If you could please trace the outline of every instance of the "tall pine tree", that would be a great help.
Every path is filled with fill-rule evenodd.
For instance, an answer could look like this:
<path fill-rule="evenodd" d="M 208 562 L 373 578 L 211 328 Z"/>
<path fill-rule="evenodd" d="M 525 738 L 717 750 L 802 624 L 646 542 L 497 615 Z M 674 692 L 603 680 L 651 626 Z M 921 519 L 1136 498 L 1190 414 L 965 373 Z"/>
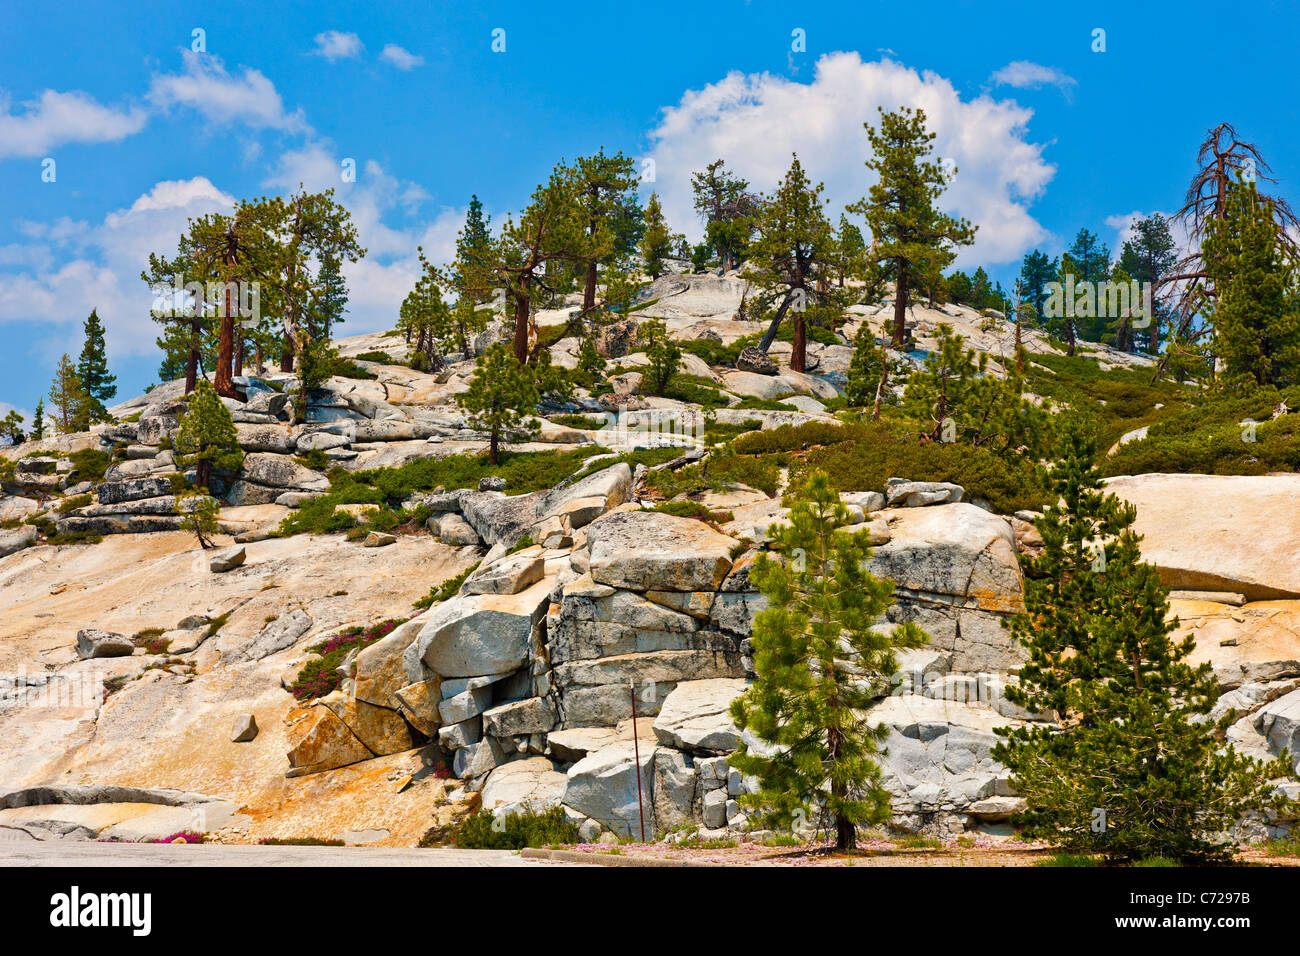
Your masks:
<path fill-rule="evenodd" d="M 826 473 L 814 471 L 806 484 L 787 493 L 784 503 L 791 508 L 789 524 L 770 528 L 778 558 L 759 554 L 750 576 L 770 605 L 755 617 L 752 635 L 756 679 L 747 692 L 732 703 L 731 714 L 738 727 L 763 743 L 753 747 L 744 739 L 728 762 L 743 774 L 758 778 L 759 791 L 738 798 L 763 824 L 789 829 L 800 817 L 834 831 L 837 849 L 855 848 L 857 828 L 882 823 L 890 817 L 890 797 L 876 759 L 888 730 L 870 722 L 870 705 L 885 692 L 898 669 L 895 650 L 922 646 L 929 638 L 913 623 L 898 625 L 886 634 L 872 628 L 894 601 L 893 582 L 874 578 L 863 569 L 870 552 L 864 534 L 849 534 L 841 529 L 850 522 L 848 510 L 831 488 Z"/>
<path fill-rule="evenodd" d="M 174 452 L 177 463 L 184 468 L 193 467 L 196 472 L 195 485 L 202 490 L 210 486 L 213 468 L 229 472 L 238 471 L 244 457 L 237 440 L 237 432 L 230 413 L 220 399 L 214 387 L 204 379 L 199 381 L 187 400 L 187 409 L 180 417 L 179 426 L 174 439 Z"/>
<path fill-rule="evenodd" d="M 1170 639 L 1178 620 L 1168 620 L 1167 591 L 1154 567 L 1141 561 L 1140 537 L 1131 529 L 1137 509 L 1105 491 L 1095 461 L 1095 444 L 1076 423 L 1069 422 L 1050 478 L 1059 502 L 1034 523 L 1045 541 L 1042 556 L 1023 560 L 1025 611 L 1010 619 L 1009 630 L 1027 649 L 1028 657 L 1006 699 L 1048 720 L 996 731 L 1002 738 L 993 755 L 1011 770 L 1013 785 L 1026 800 L 1025 836 L 1048 839 L 1067 849 L 1097 851 L 1118 860 L 1160 856 L 1191 862 L 1221 859 L 1231 852 L 1218 837 L 1248 815 L 1286 806 L 1269 780 L 1295 775 L 1286 759 L 1264 764 L 1223 746 L 1207 716 L 1219 693 L 1210 664 L 1190 665 L 1195 638 Z"/>
<path fill-rule="evenodd" d="M 115 376 L 109 374 L 106 352 L 104 329 L 96 310 L 94 308 L 83 324 L 85 340 L 77 365 L 77 374 L 86 395 L 86 411 L 91 423 L 108 420 L 106 403 L 116 395 Z"/>
<path fill-rule="evenodd" d="M 1228 185 L 1225 214 L 1208 222 L 1201 252 L 1207 274 L 1217 293 L 1205 309 L 1214 330 L 1214 351 L 1229 376 L 1247 375 L 1260 385 L 1284 386 L 1300 382 L 1300 291 L 1297 287 L 1297 264 L 1287 245 L 1279 238 L 1271 201 L 1259 195 L 1255 183 L 1239 181 Z"/>
<path fill-rule="evenodd" d="M 50 401 L 57 411 L 57 420 L 61 433 L 67 433 L 84 430 L 89 427 L 90 421 L 89 399 L 74 365 L 69 355 L 65 353 L 58 362 L 49 394 Z"/>
<path fill-rule="evenodd" d="M 863 214 L 872 236 L 871 257 L 875 272 L 883 279 L 893 279 L 895 286 L 893 345 L 900 350 L 905 342 L 905 318 L 910 294 L 937 287 L 942 272 L 954 259 L 956 246 L 972 244 L 975 230 L 965 219 L 955 219 L 939 211 L 935 204 L 953 176 L 931 157 L 934 134 L 927 131 L 925 111 L 906 108 L 896 112 L 880 110 L 879 127 L 864 124 L 873 153 L 865 165 L 879 174 L 867 197 L 847 207 L 848 211 Z"/>
<path fill-rule="evenodd" d="M 851 296 L 833 282 L 839 251 L 833 229 L 825 214 L 822 184 L 812 185 L 795 154 L 789 169 L 773 194 L 765 197 L 756 217 L 757 236 L 749 247 L 750 277 L 754 285 L 771 297 L 779 297 L 779 303 L 774 316 L 758 347 L 766 353 L 788 311 L 793 313 L 793 340 L 790 368 L 798 373 L 806 370 L 806 332 L 805 313 L 811 308 L 825 306 L 836 310 L 846 304 Z"/>

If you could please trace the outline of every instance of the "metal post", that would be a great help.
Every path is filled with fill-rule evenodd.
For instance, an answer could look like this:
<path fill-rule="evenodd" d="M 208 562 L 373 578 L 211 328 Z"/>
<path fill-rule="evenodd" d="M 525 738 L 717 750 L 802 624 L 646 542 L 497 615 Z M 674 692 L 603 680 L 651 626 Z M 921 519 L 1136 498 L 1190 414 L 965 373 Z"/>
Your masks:
<path fill-rule="evenodd" d="M 636 696 L 634 680 L 630 677 L 629 684 L 631 699 L 635 762 L 638 793 L 638 811 L 640 822 L 641 842 L 646 843 L 644 820 L 642 788 L 639 755 L 639 741 L 637 733 L 635 696 Z"/>

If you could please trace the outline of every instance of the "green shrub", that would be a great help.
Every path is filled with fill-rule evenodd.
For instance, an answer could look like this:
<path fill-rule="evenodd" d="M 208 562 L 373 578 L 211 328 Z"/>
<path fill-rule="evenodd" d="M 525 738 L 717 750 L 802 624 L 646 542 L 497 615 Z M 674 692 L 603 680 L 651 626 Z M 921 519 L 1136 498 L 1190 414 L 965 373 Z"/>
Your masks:
<path fill-rule="evenodd" d="M 79 481 L 101 482 L 110 463 L 111 457 L 108 452 L 98 449 L 83 449 L 69 454 L 68 458 L 73 464 L 73 469 L 70 478 Z"/>
<path fill-rule="evenodd" d="M 557 806 L 540 812 L 529 810 L 503 817 L 499 822 L 490 811 L 480 811 L 466 815 L 454 832 L 453 841 L 458 847 L 470 849 L 519 849 L 560 844 L 573 844 L 579 841 L 577 826 L 565 819 L 563 808 Z"/>
<path fill-rule="evenodd" d="M 284 518 L 276 532 L 279 537 L 302 533 L 328 534 L 360 527 L 369 530 L 388 531 L 420 518 L 419 512 L 407 512 L 400 508 L 401 503 L 417 493 L 431 492 L 440 487 L 449 490 L 476 487 L 483 476 L 496 475 L 506 479 L 509 492 L 513 494 L 549 489 L 581 467 L 582 460 L 606 450 L 596 445 L 565 451 L 521 452 L 500 451 L 500 464 L 493 468 L 484 454 L 469 454 L 413 461 L 396 468 L 384 468 L 352 473 L 337 469 L 330 471 L 331 489 L 327 494 L 303 503 L 301 507 Z M 375 505 L 377 514 L 362 522 L 347 513 L 335 511 L 342 503 Z"/>
<path fill-rule="evenodd" d="M 323 472 L 327 471 L 333 463 L 322 449 L 314 448 L 295 456 L 297 462 L 303 466 L 312 470 Z"/>
<path fill-rule="evenodd" d="M 651 467 L 671 461 L 681 456 L 684 448 L 663 447 L 623 453 L 613 457 L 608 457 L 590 464 L 575 476 L 575 481 L 613 466 L 621 462 L 628 464 L 634 471 L 637 465 L 642 464 Z"/>
<path fill-rule="evenodd" d="M 375 350 L 371 350 L 359 354 L 354 358 L 359 361 L 365 361 L 391 365 L 398 364 L 389 354 L 383 351 Z"/>
<path fill-rule="evenodd" d="M 680 346 L 683 352 L 689 353 L 701 359 L 711 366 L 719 366 L 734 367 L 742 346 L 738 342 L 731 345 L 724 345 L 718 341 L 706 338 L 680 342 Z"/>
<path fill-rule="evenodd" d="M 818 445 L 828 445 L 849 440 L 861 433 L 852 427 L 819 421 L 810 421 L 799 425 L 783 425 L 776 428 L 748 433 L 732 442 L 731 447 L 736 453 L 749 455 L 796 451 Z"/>
<path fill-rule="evenodd" d="M 745 396 L 730 408 L 741 409 L 775 411 L 790 412 L 798 409 L 782 400 L 776 399 L 766 399 L 749 396 Z"/>
<path fill-rule="evenodd" d="M 1035 862 L 1035 867 L 1097 867 L 1102 864 L 1097 857 L 1085 854 L 1058 852 Z"/>
<path fill-rule="evenodd" d="M 780 464 L 775 456 L 718 455 L 702 464 L 689 465 L 675 471 L 663 470 L 649 473 L 645 483 L 667 497 L 675 497 L 681 494 L 694 494 L 708 490 L 723 491 L 733 482 L 760 490 L 770 496 L 775 494 L 780 477 Z"/>
<path fill-rule="evenodd" d="M 812 449 L 791 463 L 790 477 L 792 481 L 815 469 L 825 470 L 838 490 L 883 490 L 887 478 L 896 477 L 920 481 L 949 481 L 965 488 L 964 500 L 983 498 L 1000 514 L 1010 514 L 1022 509 L 1039 510 L 1048 502 L 1048 494 L 1033 464 L 1020 458 L 1001 456 L 986 449 L 957 443 L 920 443 L 914 433 L 896 423 L 881 422 L 855 426 L 852 439 Z"/>
<path fill-rule="evenodd" d="M 732 512 L 724 510 L 712 510 L 698 502 L 687 500 L 674 500 L 657 504 L 652 507 L 642 509 L 647 511 L 651 511 L 689 518 L 713 524 L 722 524 L 732 521 L 734 517 Z"/>
<path fill-rule="evenodd" d="M 93 500 L 93 496 L 89 494 L 86 494 L 62 499 L 56 507 L 56 509 L 61 515 L 77 509 L 85 507 L 91 504 Z"/>
<path fill-rule="evenodd" d="M 559 414 L 548 416 L 548 420 L 557 425 L 570 428 L 589 430 L 597 430 L 605 428 L 609 420 L 602 416 L 594 416 L 578 414 Z"/>
<path fill-rule="evenodd" d="M 168 651 L 171 641 L 162 639 L 164 628 L 149 628 L 135 633 L 132 637 L 132 642 L 138 647 L 144 648 L 147 654 L 164 654 Z"/>
<path fill-rule="evenodd" d="M 724 406 L 728 405 L 728 397 L 710 380 L 679 372 L 671 380 L 663 392 L 663 396 L 674 400 L 703 406 L 707 408 Z"/>
<path fill-rule="evenodd" d="M 322 364 L 324 367 L 321 371 L 323 380 L 334 376 L 351 379 L 374 380 L 377 376 L 357 365 L 352 360 L 335 355 L 329 355 Z"/>
<path fill-rule="evenodd" d="M 476 562 L 463 572 L 433 587 L 427 595 L 414 602 L 413 607 L 422 610 L 455 596 L 463 585 L 465 581 L 479 566 L 481 562 Z"/>
<path fill-rule="evenodd" d="M 1281 391 L 1271 388 L 1256 388 L 1243 393 L 1209 395 L 1190 404 L 1174 407 L 1149 424 L 1146 438 L 1123 444 L 1114 455 L 1104 458 L 1101 465 L 1104 475 L 1156 473 L 1254 474 L 1300 470 L 1300 415 L 1292 413 L 1271 421 L 1274 408 L 1283 401 L 1290 407 L 1300 407 L 1300 385 Z M 1248 433 L 1243 421 L 1255 421 L 1253 441 L 1244 440 Z"/>

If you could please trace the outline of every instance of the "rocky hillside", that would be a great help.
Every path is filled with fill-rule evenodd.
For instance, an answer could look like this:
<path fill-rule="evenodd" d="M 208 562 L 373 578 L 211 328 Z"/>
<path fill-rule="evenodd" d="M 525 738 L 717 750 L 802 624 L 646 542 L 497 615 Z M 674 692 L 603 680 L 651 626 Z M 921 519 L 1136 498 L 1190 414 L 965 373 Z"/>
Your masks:
<path fill-rule="evenodd" d="M 245 402 L 227 401 L 246 455 L 242 470 L 209 488 L 220 500 L 220 549 L 205 553 L 179 527 L 174 494 L 182 482 L 169 447 L 182 409 L 178 382 L 113 408 L 116 423 L 3 451 L 16 467 L 0 504 L 0 780 L 0 832 L 17 839 L 140 838 L 198 828 L 225 842 L 308 836 L 408 846 L 476 804 L 500 813 L 561 805 L 587 839 L 700 830 L 754 835 L 735 798 L 751 784 L 725 764 L 739 737 L 726 712 L 753 673 L 749 633 L 763 602 L 747 572 L 785 512 L 778 495 L 809 442 L 737 470 L 728 438 L 790 426 L 841 425 L 834 412 L 861 322 L 878 330 L 892 303 L 856 307 L 826 341 L 809 341 L 809 372 L 788 369 L 789 343 L 728 366 L 684 355 L 690 382 L 721 394 L 716 413 L 686 399 L 642 394 L 636 323 L 659 317 L 677 339 L 730 345 L 762 328 L 737 316 L 746 283 L 731 276 L 668 275 L 654 284 L 633 316 L 601 331 L 610 389 L 579 389 L 571 405 L 543 412 L 540 433 L 495 472 L 478 455 L 486 445 L 454 403 L 473 370 L 473 355 L 452 356 L 439 374 L 413 371 L 400 335 L 358 336 L 338 343 L 366 378 L 335 378 L 310 396 L 303 425 L 292 425 L 292 375 L 244 376 Z M 1022 655 L 1000 622 L 1023 606 L 1018 556 L 1041 546 L 1030 511 L 933 474 L 903 473 L 839 484 L 858 528 L 871 535 L 871 571 L 896 583 L 889 621 L 917 621 L 932 641 L 905 656 L 899 682 L 871 711 L 890 731 L 885 769 L 899 830 L 936 835 L 1003 832 L 1020 801 L 991 753 L 994 727 L 1031 719 L 1003 696 Z M 1110 489 L 1137 506 L 1144 554 L 1174 591 L 1171 610 L 1226 690 L 1218 712 L 1238 711 L 1228 739 L 1258 754 L 1300 749 L 1300 475 L 1144 474 L 1112 478 Z M 1013 341 L 1002 318 L 951 306 L 914 310 L 915 363 L 946 322 L 1000 366 Z M 1098 347 L 1097 369 L 1121 373 L 1148 360 Z M 576 367 L 578 340 L 551 342 L 555 364 Z M 1047 364 L 1060 350 L 1033 330 L 1024 345 Z M 567 320 L 568 308 L 538 316 L 543 336 Z M 504 334 L 499 321 L 473 343 L 476 353 Z M 668 498 L 691 507 L 652 510 Z M 617 411 L 620 428 L 596 419 Z"/>

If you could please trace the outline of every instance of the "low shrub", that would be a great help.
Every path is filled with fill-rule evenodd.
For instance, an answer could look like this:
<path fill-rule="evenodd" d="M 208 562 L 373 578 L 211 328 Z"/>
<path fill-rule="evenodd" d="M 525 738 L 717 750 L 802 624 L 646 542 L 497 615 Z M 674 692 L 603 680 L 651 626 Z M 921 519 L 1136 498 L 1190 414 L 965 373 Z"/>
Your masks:
<path fill-rule="evenodd" d="M 730 522 L 734 517 L 732 512 L 724 510 L 712 510 L 698 502 L 687 500 L 676 500 L 659 503 L 643 510 L 661 513 L 698 520 L 715 525 Z"/>
<path fill-rule="evenodd" d="M 352 650 L 361 650 L 386 636 L 406 619 L 386 619 L 370 628 L 351 627 L 307 648 L 308 652 L 320 655 L 318 659 L 308 662 L 302 669 L 289 689 L 291 694 L 298 700 L 307 700 L 326 696 L 341 685 L 343 678 L 337 671 Z"/>
<path fill-rule="evenodd" d="M 65 514 L 71 511 L 85 507 L 91 504 L 93 500 L 93 496 L 89 494 L 85 494 L 62 499 L 56 507 L 56 510 L 61 514 Z"/>
<path fill-rule="evenodd" d="M 783 425 L 773 429 L 762 430 L 743 435 L 731 443 L 731 448 L 738 454 L 747 455 L 797 451 L 820 445 L 828 445 L 850 440 L 857 434 L 852 427 L 820 421 L 810 421 L 799 425 Z"/>
<path fill-rule="evenodd" d="M 557 425 L 564 427 L 587 430 L 597 430 L 605 428 L 610 421 L 605 417 L 577 414 L 560 414 L 547 416 L 548 420 Z"/>
<path fill-rule="evenodd" d="M 135 633 L 132 637 L 132 642 L 138 647 L 143 648 L 147 654 L 166 654 L 172 641 L 161 638 L 164 632 L 163 628 L 149 628 Z"/>
<path fill-rule="evenodd" d="M 964 500 L 984 498 L 997 513 L 1010 514 L 1022 509 L 1041 510 L 1050 498 L 1033 463 L 1016 456 L 998 455 L 984 448 L 958 443 L 922 443 L 906 427 L 892 423 L 880 422 L 856 426 L 851 439 L 811 449 L 791 460 L 790 481 L 801 480 L 814 468 L 828 472 L 833 486 L 842 491 L 861 490 L 882 490 L 890 476 L 920 481 L 946 481 L 961 485 L 965 490 Z"/>
<path fill-rule="evenodd" d="M 457 594 L 467 578 L 478 568 L 481 562 L 476 562 L 463 572 L 433 587 L 428 594 L 414 602 L 413 607 L 421 610 L 426 609 L 437 603 L 447 600 Z"/>
<path fill-rule="evenodd" d="M 490 812 L 481 810 L 463 817 L 451 836 L 456 846 L 469 849 L 519 849 L 560 844 L 572 844 L 579 841 L 577 826 L 566 819 L 562 808 L 557 806 L 543 811 L 529 810 L 503 817 L 499 820 Z"/>
<path fill-rule="evenodd" d="M 102 482 L 111 459 L 109 452 L 98 449 L 83 449 L 69 454 L 68 458 L 73 464 L 73 470 L 69 478 L 78 481 Z"/>

